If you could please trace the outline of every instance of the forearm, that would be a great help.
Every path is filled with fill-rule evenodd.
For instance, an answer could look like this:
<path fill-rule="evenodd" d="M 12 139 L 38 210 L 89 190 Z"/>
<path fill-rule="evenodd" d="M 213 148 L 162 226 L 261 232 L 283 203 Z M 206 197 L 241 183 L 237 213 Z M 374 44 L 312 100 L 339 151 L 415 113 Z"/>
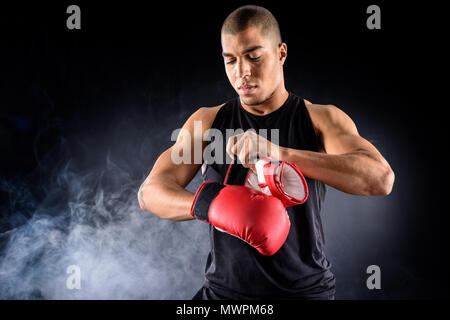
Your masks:
<path fill-rule="evenodd" d="M 287 148 L 281 148 L 280 156 L 280 160 L 287 161 L 297 164 L 305 176 L 322 182 L 344 192 L 356 195 L 386 195 L 390 193 L 392 188 L 394 176 L 392 171 L 388 164 L 370 153 L 363 150 L 344 154 L 330 154 Z"/>
<path fill-rule="evenodd" d="M 190 213 L 190 209 L 194 198 L 194 194 L 187 191 L 173 181 L 166 179 L 161 179 L 156 178 L 152 179 L 146 179 L 139 190 L 138 195 L 140 205 L 143 210 L 150 212 L 161 218 L 174 221 L 184 221 L 193 219 Z"/>

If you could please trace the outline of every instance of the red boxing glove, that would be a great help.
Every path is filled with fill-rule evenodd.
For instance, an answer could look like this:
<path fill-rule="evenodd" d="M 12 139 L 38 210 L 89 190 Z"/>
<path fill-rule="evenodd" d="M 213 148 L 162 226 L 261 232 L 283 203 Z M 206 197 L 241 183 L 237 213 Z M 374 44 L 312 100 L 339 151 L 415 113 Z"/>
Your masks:
<path fill-rule="evenodd" d="M 286 207 L 302 204 L 307 200 L 309 191 L 305 178 L 297 166 L 292 163 L 284 161 L 274 161 L 267 159 L 257 160 L 255 166 L 257 174 L 250 172 L 246 180 L 245 185 L 249 187 L 260 191 L 268 195 L 276 197 L 282 201 Z"/>
<path fill-rule="evenodd" d="M 241 185 L 236 185 L 222 184 L 212 181 L 202 183 L 196 194 L 191 209 L 191 215 L 195 218 L 211 224 L 221 231 L 226 232 L 243 240 L 254 247 L 262 254 L 268 256 L 275 254 L 281 247 L 284 243 L 288 235 L 290 228 L 290 221 L 284 205 L 278 198 L 266 195 L 260 191 Z M 243 167 L 234 171 L 240 171 L 243 175 L 238 174 L 234 176 L 234 183 L 238 179 L 245 183 L 245 179 L 248 174 L 248 170 L 242 170 Z M 230 180 L 229 173 L 226 178 Z M 241 166 L 233 164 L 230 166 Z"/>

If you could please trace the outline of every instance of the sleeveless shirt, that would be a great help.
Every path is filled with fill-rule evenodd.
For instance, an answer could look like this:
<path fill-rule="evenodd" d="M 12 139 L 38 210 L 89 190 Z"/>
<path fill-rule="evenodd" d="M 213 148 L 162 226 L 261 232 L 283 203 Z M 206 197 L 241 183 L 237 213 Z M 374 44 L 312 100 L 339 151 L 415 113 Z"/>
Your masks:
<path fill-rule="evenodd" d="M 211 245 L 211 249 L 208 255 L 205 271 L 205 286 L 220 296 L 229 299 L 253 299 L 276 298 L 284 299 L 329 297 L 335 293 L 335 277 L 330 270 L 331 266 L 323 251 L 325 242 L 320 213 L 324 200 L 326 188 L 322 182 L 305 177 L 309 188 L 309 197 L 305 203 L 286 208 L 292 225 L 286 241 L 278 252 L 271 256 L 264 256 L 244 241 L 221 231 L 210 225 L 209 233 Z M 314 151 L 320 151 L 320 143 L 316 136 L 309 114 L 303 99 L 290 92 L 288 98 L 280 108 L 266 115 L 254 115 L 243 108 L 238 97 L 226 102 L 219 110 L 210 129 L 218 129 L 225 138 L 227 129 L 242 130 L 254 129 L 258 133 L 262 129 L 267 129 L 267 139 L 271 141 L 271 129 L 278 129 L 280 146 L 296 149 Z M 202 175 L 204 181 L 212 180 L 223 183 L 229 164 L 225 163 L 227 141 L 217 141 L 211 136 L 211 143 L 215 143 L 215 148 L 222 148 L 223 161 L 204 164 Z"/>

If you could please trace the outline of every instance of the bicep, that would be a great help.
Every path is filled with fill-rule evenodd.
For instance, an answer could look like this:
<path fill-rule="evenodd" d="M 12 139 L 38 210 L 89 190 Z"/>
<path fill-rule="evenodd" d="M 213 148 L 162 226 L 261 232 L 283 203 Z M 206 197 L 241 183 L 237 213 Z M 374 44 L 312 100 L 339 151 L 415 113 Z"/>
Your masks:
<path fill-rule="evenodd" d="M 212 114 L 210 111 L 204 108 L 201 108 L 190 117 L 179 131 L 176 141 L 173 146 L 162 153 L 155 163 L 147 179 L 148 180 L 157 180 L 161 179 L 171 181 L 184 188 L 192 180 L 202 163 L 202 155 L 205 144 L 203 140 L 203 132 L 210 127 Z"/>
<path fill-rule="evenodd" d="M 327 106 L 327 108 L 323 110 L 322 115 L 321 130 L 322 141 L 325 151 L 329 154 L 343 154 L 358 151 L 367 151 L 375 155 L 380 155 L 377 149 L 368 141 L 359 135 L 356 125 L 350 117 L 341 110 L 334 106 Z"/>
<path fill-rule="evenodd" d="M 162 153 L 155 163 L 147 179 L 148 181 L 161 179 L 173 182 L 182 187 L 186 187 L 193 178 L 200 167 L 200 164 L 190 163 L 176 163 L 173 158 L 174 156 L 174 150 L 175 145 Z"/>
<path fill-rule="evenodd" d="M 345 154 L 355 152 L 367 152 L 374 156 L 381 156 L 378 150 L 368 141 L 362 137 L 358 134 L 345 132 L 347 133 L 343 133 L 329 136 L 326 138 L 324 138 L 324 145 L 326 153 L 331 154 Z"/>

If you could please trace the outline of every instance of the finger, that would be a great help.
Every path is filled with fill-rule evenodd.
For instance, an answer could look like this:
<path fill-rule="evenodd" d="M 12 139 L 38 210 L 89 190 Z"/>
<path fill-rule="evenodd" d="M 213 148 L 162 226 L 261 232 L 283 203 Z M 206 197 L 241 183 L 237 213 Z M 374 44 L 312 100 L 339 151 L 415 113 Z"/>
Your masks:
<path fill-rule="evenodd" d="M 241 136 L 237 137 L 237 141 L 233 147 L 234 154 L 240 155 L 241 157 L 245 156 L 241 153 L 245 152 L 245 148 L 246 140 L 244 135 L 239 135 Z M 241 162 L 242 160 L 242 159 L 246 159 L 242 157 Z"/>
<path fill-rule="evenodd" d="M 242 142 L 239 150 L 238 151 L 239 156 L 239 160 L 243 163 L 245 167 L 249 168 L 254 166 L 258 160 L 257 153 L 253 141 L 247 138 L 246 138 L 241 141 Z"/>
<path fill-rule="evenodd" d="M 226 151 L 230 158 L 234 159 L 236 154 L 235 150 L 235 145 L 238 139 L 238 135 L 236 135 L 234 136 L 229 137 L 227 143 Z"/>
<path fill-rule="evenodd" d="M 247 163 L 246 159 L 247 155 L 244 149 L 245 148 L 239 148 L 237 153 L 238 157 L 240 163 L 246 167 Z"/>
<path fill-rule="evenodd" d="M 255 164 L 258 159 L 259 156 L 258 151 L 258 146 L 255 140 L 250 137 L 247 136 L 246 139 L 246 145 L 247 159 L 248 163 L 253 164 Z"/>
<path fill-rule="evenodd" d="M 244 136 L 239 142 L 237 146 L 238 147 L 237 151 L 239 155 L 239 158 L 242 164 L 246 167 L 248 166 L 250 157 L 250 142 L 248 138 Z"/>
<path fill-rule="evenodd" d="M 247 130 L 245 133 L 247 138 L 251 140 L 252 146 L 252 157 L 263 158 L 267 155 L 267 150 L 270 144 L 270 142 L 264 137 L 259 135 L 253 130 Z"/>

